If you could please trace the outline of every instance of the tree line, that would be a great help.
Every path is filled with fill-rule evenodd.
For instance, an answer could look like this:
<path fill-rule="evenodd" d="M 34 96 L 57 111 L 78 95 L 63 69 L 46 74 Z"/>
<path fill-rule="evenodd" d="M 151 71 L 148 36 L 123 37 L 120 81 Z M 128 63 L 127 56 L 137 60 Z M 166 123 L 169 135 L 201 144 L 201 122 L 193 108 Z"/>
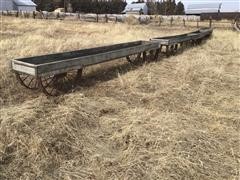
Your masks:
<path fill-rule="evenodd" d="M 124 9 L 127 4 L 124 0 L 34 0 L 34 1 L 37 5 L 37 10 L 45 11 L 49 11 L 49 12 L 53 11 L 58 8 L 62 8 L 65 7 L 66 12 L 76 12 L 89 13 L 108 14 L 120 14 Z"/>
<path fill-rule="evenodd" d="M 148 10 L 148 14 L 152 15 L 156 14 L 163 15 L 183 15 L 185 14 L 184 5 L 180 0 L 177 4 L 175 1 L 176 0 L 167 0 L 169 1 L 151 2 L 147 2 Z"/>
<path fill-rule="evenodd" d="M 58 8 L 61 8 L 65 7 L 66 12 L 76 12 L 87 13 L 108 14 L 120 14 L 124 9 L 126 5 L 127 5 L 126 0 L 34 0 L 34 1 L 37 5 L 37 10 L 45 11 L 49 11 L 49 12 L 53 11 Z M 147 1 L 148 11 L 149 14 L 154 15 L 152 14 L 169 15 L 179 15 L 184 14 L 184 6 L 182 2 L 177 3 L 173 0 L 163 1 L 162 0 L 159 2 L 158 0 L 157 2 Z M 140 3 L 144 2 L 143 0 L 139 0 L 135 2 L 132 3 Z"/>

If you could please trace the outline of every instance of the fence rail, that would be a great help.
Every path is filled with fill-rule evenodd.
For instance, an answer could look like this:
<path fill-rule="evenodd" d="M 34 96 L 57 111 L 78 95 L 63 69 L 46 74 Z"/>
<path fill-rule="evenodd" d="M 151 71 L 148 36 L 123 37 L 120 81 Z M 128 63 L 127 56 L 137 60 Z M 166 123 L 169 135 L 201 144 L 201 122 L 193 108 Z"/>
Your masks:
<path fill-rule="evenodd" d="M 234 21 L 228 20 L 223 20 L 219 21 L 210 19 L 208 20 L 200 20 L 200 16 L 188 16 L 184 15 L 180 16 L 175 16 L 149 15 L 134 15 L 112 14 L 84 14 L 78 13 L 48 12 L 44 11 L 40 12 L 33 11 L 35 12 L 13 11 L 0 11 L 0 15 L 5 16 L 11 16 L 21 18 L 45 19 L 52 20 L 74 20 L 92 22 L 102 22 L 106 23 L 113 22 L 117 23 L 118 22 L 129 22 L 128 20 L 130 17 L 135 19 L 138 23 L 143 24 L 154 24 L 158 26 L 183 27 L 194 27 L 198 28 L 201 27 L 222 28 L 234 28 Z"/>

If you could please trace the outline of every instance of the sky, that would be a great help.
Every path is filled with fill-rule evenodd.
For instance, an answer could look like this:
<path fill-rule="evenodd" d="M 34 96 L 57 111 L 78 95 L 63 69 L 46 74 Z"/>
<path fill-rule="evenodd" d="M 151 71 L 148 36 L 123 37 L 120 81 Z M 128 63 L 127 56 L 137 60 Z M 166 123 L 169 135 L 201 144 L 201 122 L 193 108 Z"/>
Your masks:
<path fill-rule="evenodd" d="M 222 12 L 231 12 L 240 11 L 240 0 L 181 0 L 184 4 L 185 6 L 185 10 L 189 4 L 195 4 L 199 3 L 203 4 L 212 3 L 222 3 L 221 13 Z M 128 3 L 130 3 L 135 0 L 127 0 Z M 177 3 L 179 0 L 176 0 Z"/>

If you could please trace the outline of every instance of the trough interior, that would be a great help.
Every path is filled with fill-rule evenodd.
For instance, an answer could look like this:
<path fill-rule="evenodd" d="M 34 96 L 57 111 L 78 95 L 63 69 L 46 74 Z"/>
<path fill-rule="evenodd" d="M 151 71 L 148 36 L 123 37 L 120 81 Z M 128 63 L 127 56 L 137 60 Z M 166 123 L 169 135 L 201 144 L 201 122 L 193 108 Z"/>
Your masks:
<path fill-rule="evenodd" d="M 135 42 L 125 43 L 113 45 L 106 46 L 93 48 L 86 49 L 74 51 L 59 53 L 46 55 L 31 57 L 26 58 L 16 59 L 18 61 L 27 63 L 35 65 L 37 65 L 54 62 L 56 61 L 60 61 L 74 58 L 87 56 L 92 55 L 96 55 L 101 53 L 105 53 L 111 51 L 122 50 L 120 49 L 128 48 L 145 44 L 149 43 L 150 42 L 142 41 L 137 41 Z"/>

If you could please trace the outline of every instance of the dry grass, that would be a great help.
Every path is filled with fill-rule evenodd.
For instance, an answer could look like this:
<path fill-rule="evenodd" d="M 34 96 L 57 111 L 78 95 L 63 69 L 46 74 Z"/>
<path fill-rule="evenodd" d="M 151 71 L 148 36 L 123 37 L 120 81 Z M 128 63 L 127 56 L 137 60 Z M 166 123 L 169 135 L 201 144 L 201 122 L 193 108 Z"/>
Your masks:
<path fill-rule="evenodd" d="M 238 179 L 240 157 L 239 132 L 240 128 L 239 117 L 239 79 L 240 75 L 239 48 L 239 35 L 231 31 L 216 30 L 211 40 L 200 46 L 188 50 L 181 54 L 156 62 L 137 67 L 132 67 L 123 62 L 98 65 L 87 70 L 82 85 L 73 93 L 57 98 L 48 98 L 40 93 L 34 93 L 24 89 L 16 81 L 8 66 L 8 62 L 12 58 L 63 51 L 106 44 L 143 39 L 149 39 L 150 37 L 181 33 L 189 30 L 174 29 L 164 29 L 146 26 L 132 26 L 121 24 L 103 24 L 17 19 L 3 17 L 1 27 L 0 58 L 0 179 Z"/>

